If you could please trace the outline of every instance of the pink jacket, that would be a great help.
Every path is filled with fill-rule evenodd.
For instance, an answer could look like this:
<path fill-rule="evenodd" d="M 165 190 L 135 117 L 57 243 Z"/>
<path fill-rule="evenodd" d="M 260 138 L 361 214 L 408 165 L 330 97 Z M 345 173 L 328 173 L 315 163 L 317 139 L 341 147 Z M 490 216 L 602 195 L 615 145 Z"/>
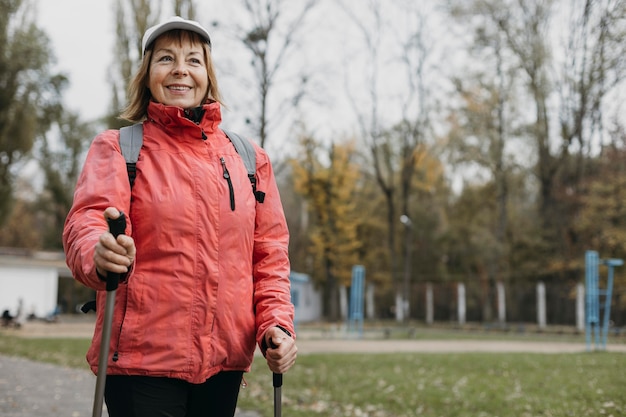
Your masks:
<path fill-rule="evenodd" d="M 144 127 L 144 141 L 137 165 L 137 177 L 131 194 L 125 162 L 119 147 L 119 130 L 108 130 L 97 136 L 91 146 L 75 191 L 74 202 L 66 220 L 63 238 L 68 266 L 77 280 L 89 287 L 99 290 L 96 329 L 86 358 L 96 373 L 106 297 L 105 283 L 97 277 L 93 260 L 94 248 L 99 236 L 108 229 L 102 213 L 106 207 L 114 206 L 129 216 L 126 233 L 134 238 L 137 250 L 134 266 L 117 290 L 107 373 L 172 377 L 199 384 L 222 370 L 249 370 L 256 344 L 261 345 L 263 335 L 269 327 L 280 325 L 293 333 L 293 306 L 290 301 L 288 246 L 288 231 L 271 164 L 264 150 L 255 145 L 257 161 L 257 189 L 266 193 L 264 203 L 256 203 L 243 161 L 219 126 L 221 119 L 219 103 L 206 104 L 203 119 L 197 124 L 186 118 L 180 108 L 151 103 Z M 224 166 L 230 174 L 236 209 L 231 209 L 231 192 L 224 174 Z"/>

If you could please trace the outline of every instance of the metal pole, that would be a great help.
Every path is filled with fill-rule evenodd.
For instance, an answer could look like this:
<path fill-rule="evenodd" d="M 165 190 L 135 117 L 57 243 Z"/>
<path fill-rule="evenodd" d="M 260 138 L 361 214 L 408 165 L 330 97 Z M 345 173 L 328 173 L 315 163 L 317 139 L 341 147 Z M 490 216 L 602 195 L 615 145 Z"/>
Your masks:
<path fill-rule="evenodd" d="M 278 373 L 273 373 L 274 400 L 274 417 L 281 417 L 282 413 L 282 391 L 283 375 Z"/>
<path fill-rule="evenodd" d="M 605 297 L 604 314 L 602 330 L 602 349 L 606 351 L 606 346 L 609 327 L 611 305 L 612 293 L 614 277 L 614 267 L 623 265 L 623 259 L 609 259 L 602 262 L 608 266 L 608 270 L 607 285 L 605 291 Z"/>
<path fill-rule="evenodd" d="M 106 379 L 106 373 L 109 350 L 109 342 L 111 338 L 112 320 L 115 301 L 116 291 L 107 291 L 106 298 L 106 304 L 103 327 L 101 341 L 97 376 L 92 416 L 95 417 L 100 417 L 102 413 L 104 394 Z"/>
<path fill-rule="evenodd" d="M 403 301 L 402 305 L 404 322 L 409 320 L 409 284 L 411 272 L 411 251 L 412 229 L 412 220 L 406 215 L 402 215 L 400 218 L 401 223 L 405 225 L 405 258 L 404 267 L 403 296 Z"/>
<path fill-rule="evenodd" d="M 106 279 L 106 300 L 103 324 L 97 375 L 94 400 L 92 415 L 94 417 L 101 417 L 104 399 L 104 393 L 106 381 L 106 374 L 108 362 L 109 346 L 111 338 L 112 321 L 114 309 L 116 292 L 119 284 L 120 274 L 108 272 Z M 115 219 L 107 219 L 109 230 L 116 239 L 118 235 L 125 233 L 126 219 L 124 213 L 120 211 L 120 215 Z"/>

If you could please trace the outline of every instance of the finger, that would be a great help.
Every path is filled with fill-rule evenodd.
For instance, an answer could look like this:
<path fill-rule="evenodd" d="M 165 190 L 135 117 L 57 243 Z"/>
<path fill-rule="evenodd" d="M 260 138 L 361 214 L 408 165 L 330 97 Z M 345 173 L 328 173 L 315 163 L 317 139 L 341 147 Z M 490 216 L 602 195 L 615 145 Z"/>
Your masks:
<path fill-rule="evenodd" d="M 114 207 L 107 207 L 103 213 L 105 220 L 113 219 L 117 219 L 120 215 L 120 213 L 118 209 Z"/>
<path fill-rule="evenodd" d="M 281 339 L 281 336 L 279 332 L 281 332 L 279 329 L 275 328 L 269 328 L 265 335 L 266 342 L 269 348 L 274 349 L 275 349 L 279 346 L 281 342 L 280 337 Z"/>
<path fill-rule="evenodd" d="M 98 269 L 111 272 L 122 273 L 126 272 L 131 263 L 125 248 L 117 243 L 109 233 L 105 233 L 100 238 L 99 242 L 96 246 L 94 256 L 94 261 Z"/>
<path fill-rule="evenodd" d="M 96 266 L 99 270 L 103 270 L 111 272 L 122 273 L 127 272 L 130 262 L 127 256 L 116 254 L 116 253 L 106 249 L 101 249 L 95 251 L 94 257 L 94 261 Z"/>
<path fill-rule="evenodd" d="M 277 336 L 279 337 L 274 337 L 270 338 L 270 340 L 268 344 L 270 349 L 276 350 L 280 349 L 281 346 L 283 346 L 285 338 L 281 336 Z"/>
<path fill-rule="evenodd" d="M 276 349 L 270 353 L 268 350 L 268 354 L 266 357 L 268 365 L 273 371 L 278 372 L 283 372 L 290 368 L 295 363 L 297 355 L 297 348 L 294 343 L 291 343 L 289 347 L 285 346 L 284 345 L 284 349 Z"/>
<path fill-rule="evenodd" d="M 114 255 L 118 255 L 124 257 L 128 256 L 128 251 L 126 247 L 128 242 L 121 238 L 122 234 L 116 239 L 110 232 L 106 232 L 101 235 L 99 239 L 99 245 L 101 246 L 96 248 L 104 258 L 108 260 L 113 260 Z"/>
<path fill-rule="evenodd" d="M 272 362 L 268 361 L 268 366 L 272 372 L 279 373 L 284 373 L 288 371 L 294 364 L 295 366 L 296 359 L 295 357 L 289 359 L 283 358 L 283 360 L 276 362 Z"/>
<path fill-rule="evenodd" d="M 119 235 L 117 238 L 117 242 L 126 249 L 126 256 L 130 261 L 130 263 L 132 263 L 136 254 L 136 249 L 135 245 L 134 240 L 132 237 L 125 235 Z"/>

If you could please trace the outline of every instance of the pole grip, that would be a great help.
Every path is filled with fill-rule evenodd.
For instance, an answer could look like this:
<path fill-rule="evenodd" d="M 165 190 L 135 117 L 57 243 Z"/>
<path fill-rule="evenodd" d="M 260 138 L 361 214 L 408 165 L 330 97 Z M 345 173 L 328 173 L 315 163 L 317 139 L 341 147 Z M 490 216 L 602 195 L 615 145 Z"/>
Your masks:
<path fill-rule="evenodd" d="M 276 387 L 281 387 L 283 383 L 283 375 L 279 373 L 273 373 L 273 387 L 278 388 Z"/>
<path fill-rule="evenodd" d="M 115 219 L 107 219 L 107 221 L 110 233 L 116 238 L 121 234 L 124 234 L 126 227 L 126 218 L 124 213 L 120 211 L 120 215 Z M 120 273 L 107 272 L 106 285 L 106 291 L 108 292 L 115 291 L 118 287 L 120 279 Z"/>

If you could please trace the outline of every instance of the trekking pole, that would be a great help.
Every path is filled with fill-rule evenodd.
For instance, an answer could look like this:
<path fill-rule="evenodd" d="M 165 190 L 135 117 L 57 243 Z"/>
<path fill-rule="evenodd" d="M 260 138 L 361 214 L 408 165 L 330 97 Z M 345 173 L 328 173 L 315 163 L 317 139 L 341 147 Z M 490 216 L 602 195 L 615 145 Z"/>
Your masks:
<path fill-rule="evenodd" d="M 273 376 L 274 398 L 274 417 L 281 417 L 282 411 L 282 393 L 283 375 L 280 373 L 275 373 L 274 371 Z M 277 347 L 270 338 L 269 344 L 272 349 Z"/>
<path fill-rule="evenodd" d="M 108 363 L 109 346 L 111 338 L 112 321 L 114 309 L 116 291 L 120 280 L 120 273 L 107 272 L 106 283 L 106 302 L 102 332 L 98 367 L 92 417 L 101 417 L 102 412 L 106 379 L 106 374 Z M 121 212 L 117 219 L 107 219 L 109 230 L 115 238 L 119 235 L 124 233 L 126 225 L 125 213 Z"/>
<path fill-rule="evenodd" d="M 282 391 L 283 375 L 279 373 L 273 373 L 274 400 L 274 417 L 281 417 L 282 413 Z"/>

